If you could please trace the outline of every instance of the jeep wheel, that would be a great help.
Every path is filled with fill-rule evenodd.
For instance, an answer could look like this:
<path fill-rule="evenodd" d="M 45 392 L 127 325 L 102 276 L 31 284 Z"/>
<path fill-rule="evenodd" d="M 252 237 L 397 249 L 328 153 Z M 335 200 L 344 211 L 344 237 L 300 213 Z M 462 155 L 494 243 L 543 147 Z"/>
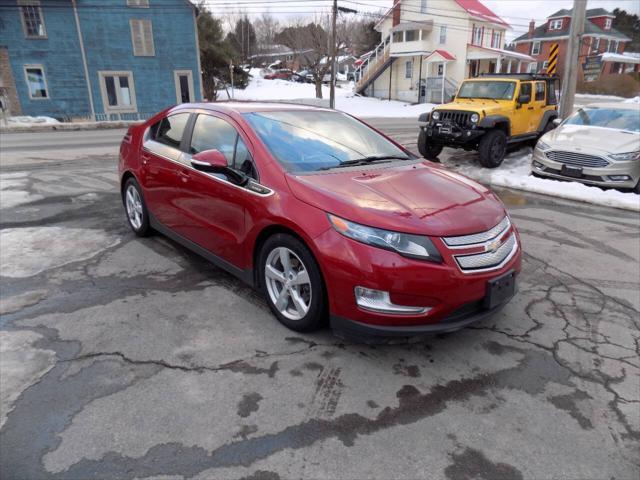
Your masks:
<path fill-rule="evenodd" d="M 421 129 L 419 134 L 418 141 L 418 149 L 421 155 L 425 158 L 435 162 L 440 162 L 437 158 L 443 149 L 442 145 L 433 144 L 429 144 L 427 140 L 427 136 L 425 131 Z"/>
<path fill-rule="evenodd" d="M 491 130 L 482 137 L 479 144 L 479 161 L 484 167 L 491 168 L 497 168 L 502 162 L 506 154 L 507 140 L 506 134 L 501 130 Z"/>

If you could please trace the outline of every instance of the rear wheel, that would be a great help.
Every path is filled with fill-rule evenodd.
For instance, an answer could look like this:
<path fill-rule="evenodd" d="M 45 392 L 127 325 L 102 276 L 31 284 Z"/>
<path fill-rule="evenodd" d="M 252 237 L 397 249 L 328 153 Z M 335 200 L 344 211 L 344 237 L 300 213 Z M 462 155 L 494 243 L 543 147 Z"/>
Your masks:
<path fill-rule="evenodd" d="M 479 145 L 479 161 L 484 167 L 491 168 L 495 168 L 499 166 L 505 158 L 507 148 L 507 135 L 501 130 L 490 130 L 481 139 Z"/>
<path fill-rule="evenodd" d="M 439 161 L 437 158 L 443 149 L 443 145 L 433 144 L 429 143 L 427 137 L 426 133 L 424 129 L 420 129 L 418 140 L 418 149 L 420 153 L 423 157 L 432 161 Z"/>
<path fill-rule="evenodd" d="M 327 306 L 324 286 L 319 268 L 314 258 L 306 246 L 299 240 L 291 235 L 283 234 L 276 234 L 268 239 L 262 247 L 259 258 L 259 267 L 260 283 L 268 305 L 281 323 L 290 329 L 301 332 L 314 330 L 320 327 L 325 319 Z"/>

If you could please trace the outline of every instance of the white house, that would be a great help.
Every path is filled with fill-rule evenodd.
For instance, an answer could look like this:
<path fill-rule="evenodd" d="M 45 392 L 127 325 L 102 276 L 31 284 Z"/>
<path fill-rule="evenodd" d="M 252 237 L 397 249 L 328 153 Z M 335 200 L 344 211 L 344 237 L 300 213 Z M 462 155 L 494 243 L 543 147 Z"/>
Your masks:
<path fill-rule="evenodd" d="M 395 99 L 414 103 L 447 101 L 463 79 L 483 73 L 520 71 L 519 65 L 533 61 L 533 57 L 504 49 L 506 32 L 510 27 L 506 22 L 477 0 L 397 0 L 375 27 L 381 32 L 383 40 L 358 68 L 356 88 L 359 93 L 380 98 Z"/>

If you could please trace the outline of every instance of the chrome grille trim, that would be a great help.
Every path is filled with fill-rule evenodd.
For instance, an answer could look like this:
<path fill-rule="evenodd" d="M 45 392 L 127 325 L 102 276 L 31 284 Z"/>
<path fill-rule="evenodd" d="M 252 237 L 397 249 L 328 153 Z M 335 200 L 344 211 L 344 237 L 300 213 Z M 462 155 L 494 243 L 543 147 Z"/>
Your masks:
<path fill-rule="evenodd" d="M 455 256 L 456 261 L 461 270 L 465 273 L 474 273 L 500 269 L 513 257 L 516 252 L 518 247 L 515 233 L 512 232 L 508 239 L 496 250 L 477 254 L 463 255 Z"/>
<path fill-rule="evenodd" d="M 555 150 L 545 152 L 546 157 L 552 161 L 569 165 L 591 168 L 600 168 L 608 166 L 610 163 L 604 158 L 594 155 L 585 154 L 576 152 Z"/>
<path fill-rule="evenodd" d="M 505 216 L 502 221 L 492 228 L 484 232 L 462 236 L 444 237 L 442 239 L 446 245 L 452 249 L 468 248 L 471 246 L 480 246 L 479 244 L 488 242 L 494 239 L 511 227 L 511 224 L 508 216 Z"/>

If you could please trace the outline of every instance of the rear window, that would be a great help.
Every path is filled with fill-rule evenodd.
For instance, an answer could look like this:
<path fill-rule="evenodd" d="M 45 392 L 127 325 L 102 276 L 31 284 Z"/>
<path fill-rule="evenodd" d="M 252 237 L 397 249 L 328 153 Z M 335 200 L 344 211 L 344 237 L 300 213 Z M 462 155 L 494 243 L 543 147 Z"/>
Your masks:
<path fill-rule="evenodd" d="M 189 119 L 190 113 L 180 113 L 165 118 L 153 126 L 151 130 L 153 140 L 175 148 L 179 148 L 181 143 L 185 128 Z"/>
<path fill-rule="evenodd" d="M 630 109 L 602 108 L 581 108 L 573 115 L 565 121 L 565 125 L 576 125 L 609 128 L 640 133 L 640 127 L 639 114 L 638 110 Z"/>

